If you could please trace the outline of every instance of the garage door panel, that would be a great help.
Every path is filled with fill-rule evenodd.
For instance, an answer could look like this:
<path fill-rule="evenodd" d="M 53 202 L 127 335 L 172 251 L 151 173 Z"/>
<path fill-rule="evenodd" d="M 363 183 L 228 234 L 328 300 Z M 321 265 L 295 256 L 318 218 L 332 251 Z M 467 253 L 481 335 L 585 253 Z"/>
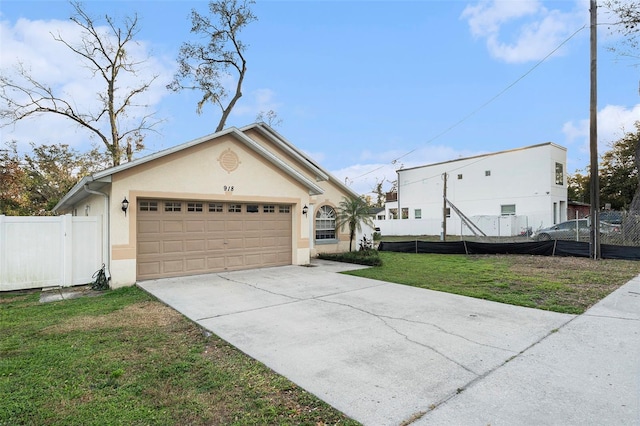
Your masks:
<path fill-rule="evenodd" d="M 206 241 L 201 239 L 202 240 L 189 240 L 185 242 L 185 252 L 187 253 L 198 252 L 204 252 L 206 248 Z"/>
<path fill-rule="evenodd" d="M 150 234 L 158 234 L 160 231 L 160 221 L 158 220 L 151 220 L 153 221 L 148 221 L 140 222 L 138 226 L 138 233 L 139 235 Z"/>
<path fill-rule="evenodd" d="M 138 245 L 138 253 L 143 255 L 148 254 L 159 254 L 160 252 L 160 242 L 156 241 L 153 241 L 149 242 L 139 242 Z"/>
<path fill-rule="evenodd" d="M 245 256 L 245 266 L 249 267 L 253 267 L 265 265 L 264 264 L 262 255 L 258 253 L 259 254 L 249 254 Z"/>
<path fill-rule="evenodd" d="M 172 219 L 174 220 L 164 220 L 162 223 L 162 232 L 166 234 L 167 233 L 182 233 L 184 230 L 184 225 L 183 220 L 178 220 Z"/>
<path fill-rule="evenodd" d="M 248 237 L 244 239 L 244 247 L 247 249 L 251 249 L 260 248 L 262 244 L 261 239 L 260 237 Z"/>
<path fill-rule="evenodd" d="M 184 270 L 183 261 L 184 260 L 181 259 L 177 260 L 166 260 L 162 262 L 162 272 L 171 274 L 169 273 L 183 272 Z"/>
<path fill-rule="evenodd" d="M 155 261 L 151 262 L 138 262 L 138 276 L 154 276 L 160 274 L 161 270 L 160 263 L 159 261 Z"/>
<path fill-rule="evenodd" d="M 224 270 L 225 266 L 225 260 L 224 256 L 216 256 L 214 257 L 207 257 L 207 269 L 211 271 L 219 271 Z"/>
<path fill-rule="evenodd" d="M 226 240 L 226 246 L 227 250 L 234 250 L 243 249 L 244 247 L 244 239 L 242 238 L 230 238 Z"/>
<path fill-rule="evenodd" d="M 225 240 L 220 238 L 217 238 L 213 239 L 208 239 L 206 248 L 208 251 L 219 250 L 223 250 L 225 246 L 224 241 Z"/>
<path fill-rule="evenodd" d="M 262 221 L 257 220 L 255 221 L 246 221 L 245 224 L 244 230 L 247 231 L 260 231 L 262 228 Z"/>
<path fill-rule="evenodd" d="M 291 214 L 269 211 L 259 204 L 258 212 L 247 213 L 247 205 L 234 204 L 234 208 L 240 207 L 243 212 L 229 212 L 230 204 L 217 202 L 205 203 L 203 211 L 187 211 L 187 202 L 170 201 L 173 205 L 177 204 L 182 210 L 166 211 L 162 210 L 153 212 L 138 210 L 137 221 L 137 269 L 138 279 L 147 279 L 259 267 L 291 264 L 292 256 L 292 223 Z M 255 211 L 255 203 L 250 206 Z M 166 203 L 162 199 L 157 203 Z"/>
<path fill-rule="evenodd" d="M 225 230 L 225 221 L 220 219 L 215 219 L 217 220 L 207 220 L 206 223 L 206 232 L 218 232 L 216 231 L 224 232 Z"/>
<path fill-rule="evenodd" d="M 243 221 L 241 220 L 235 219 L 231 219 L 226 222 L 226 226 L 225 230 L 228 231 L 239 231 L 239 232 L 243 231 Z"/>
<path fill-rule="evenodd" d="M 185 264 L 187 272 L 202 272 L 207 271 L 207 262 L 205 256 L 200 258 L 196 258 L 186 259 Z"/>
<path fill-rule="evenodd" d="M 232 255 L 226 256 L 226 259 L 225 266 L 229 268 L 234 268 L 243 267 L 245 264 L 244 259 L 244 255 L 242 254 L 238 254 L 236 255 Z"/>
<path fill-rule="evenodd" d="M 203 220 L 188 220 L 185 225 L 185 231 L 191 233 L 204 233 L 206 229 L 206 222 Z"/>
<path fill-rule="evenodd" d="M 182 240 L 178 240 L 180 241 L 163 241 L 162 246 L 162 253 L 165 254 L 171 254 L 182 253 L 184 250 L 184 245 Z"/>

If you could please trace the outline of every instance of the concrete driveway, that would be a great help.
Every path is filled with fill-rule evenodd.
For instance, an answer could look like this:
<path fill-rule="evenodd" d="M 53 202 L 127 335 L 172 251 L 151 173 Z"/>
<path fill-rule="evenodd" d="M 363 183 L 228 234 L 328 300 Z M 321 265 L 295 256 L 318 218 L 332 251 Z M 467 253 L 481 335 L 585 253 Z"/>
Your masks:
<path fill-rule="evenodd" d="M 290 266 L 140 282 L 138 285 L 189 318 L 358 421 L 368 425 L 433 425 L 604 424 L 640 424 L 640 278 L 630 282 L 581 317 L 547 312 L 344 275 L 336 273 L 356 266 L 316 260 L 313 267 Z"/>

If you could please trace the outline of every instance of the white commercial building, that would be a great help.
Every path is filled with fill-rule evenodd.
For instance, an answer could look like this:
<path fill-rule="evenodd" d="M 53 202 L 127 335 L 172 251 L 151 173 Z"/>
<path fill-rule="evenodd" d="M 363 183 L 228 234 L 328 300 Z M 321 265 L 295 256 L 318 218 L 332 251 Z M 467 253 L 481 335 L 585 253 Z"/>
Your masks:
<path fill-rule="evenodd" d="M 552 143 L 545 143 L 522 148 L 481 155 L 412 168 L 398 170 L 397 200 L 385 204 L 385 220 L 376 220 L 375 224 L 383 235 L 442 235 L 445 215 L 446 215 L 446 235 L 470 235 L 480 232 L 488 236 L 509 236 L 518 235 L 530 228 L 534 230 L 567 220 L 566 148 Z"/>

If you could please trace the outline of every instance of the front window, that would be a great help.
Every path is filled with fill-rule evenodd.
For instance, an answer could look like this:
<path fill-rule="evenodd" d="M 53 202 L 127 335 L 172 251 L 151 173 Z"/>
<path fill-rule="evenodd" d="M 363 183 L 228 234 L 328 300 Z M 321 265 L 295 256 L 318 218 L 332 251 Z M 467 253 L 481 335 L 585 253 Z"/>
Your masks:
<path fill-rule="evenodd" d="M 402 208 L 401 213 L 402 211 L 402 219 L 408 219 L 409 217 L 409 209 L 407 208 Z"/>
<path fill-rule="evenodd" d="M 315 232 L 316 236 L 316 240 L 331 240 L 336 239 L 336 214 L 334 209 L 329 206 L 322 206 L 316 214 L 315 225 L 316 230 Z"/>
<path fill-rule="evenodd" d="M 414 212 L 414 218 L 417 219 L 421 219 L 421 209 L 415 209 Z"/>

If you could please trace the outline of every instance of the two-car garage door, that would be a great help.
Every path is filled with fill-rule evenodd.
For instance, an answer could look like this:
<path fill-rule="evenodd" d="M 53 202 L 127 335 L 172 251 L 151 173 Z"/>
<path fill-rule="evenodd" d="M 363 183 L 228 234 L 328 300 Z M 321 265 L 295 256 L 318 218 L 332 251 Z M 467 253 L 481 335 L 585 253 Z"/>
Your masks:
<path fill-rule="evenodd" d="M 259 203 L 234 203 L 209 201 L 139 200 L 137 207 L 137 279 L 140 280 L 271 266 L 288 265 L 292 260 L 292 222 L 290 205 Z"/>

